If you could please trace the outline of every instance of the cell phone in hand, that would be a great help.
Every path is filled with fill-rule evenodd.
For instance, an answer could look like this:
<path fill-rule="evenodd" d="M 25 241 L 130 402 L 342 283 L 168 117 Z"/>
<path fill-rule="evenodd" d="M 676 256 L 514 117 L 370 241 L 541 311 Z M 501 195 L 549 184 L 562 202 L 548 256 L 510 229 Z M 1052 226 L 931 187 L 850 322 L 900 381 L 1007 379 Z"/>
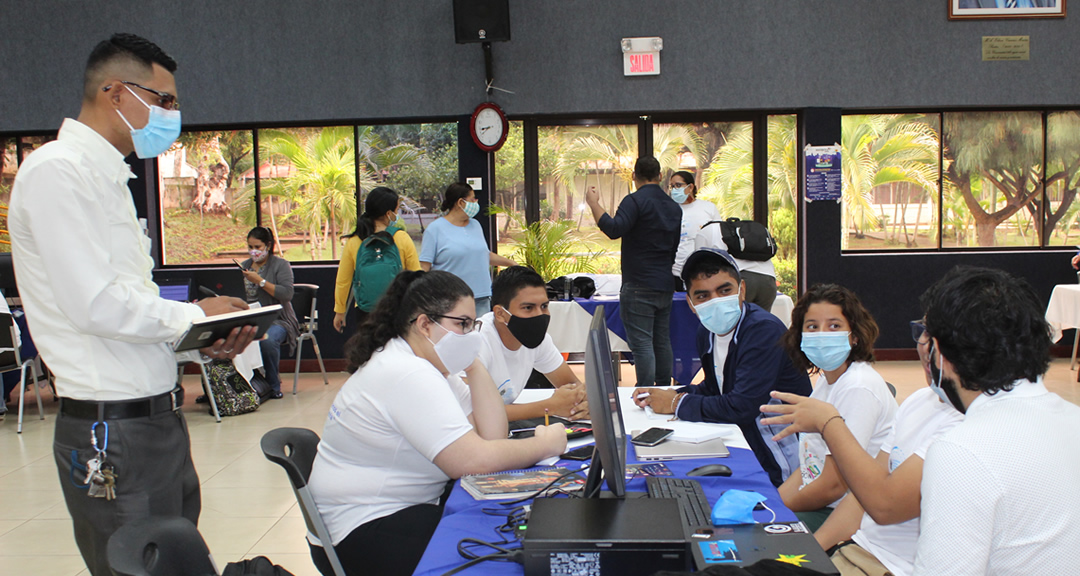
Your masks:
<path fill-rule="evenodd" d="M 233 259 L 232 260 L 238 267 L 242 271 L 247 271 L 237 260 Z"/>
<path fill-rule="evenodd" d="M 631 442 L 636 445 L 645 446 L 655 446 L 662 442 L 674 433 L 674 430 L 665 428 L 653 427 L 631 438 Z"/>
<path fill-rule="evenodd" d="M 559 456 L 561 459 L 576 460 L 587 460 L 593 457 L 594 445 L 586 445 L 571 450 Z"/>

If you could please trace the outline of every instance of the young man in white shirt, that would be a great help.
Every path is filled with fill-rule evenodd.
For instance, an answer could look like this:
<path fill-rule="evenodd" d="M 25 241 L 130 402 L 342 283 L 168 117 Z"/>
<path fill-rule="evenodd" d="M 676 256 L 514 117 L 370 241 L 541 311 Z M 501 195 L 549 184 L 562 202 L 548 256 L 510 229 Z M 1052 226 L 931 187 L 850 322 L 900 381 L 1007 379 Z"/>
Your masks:
<path fill-rule="evenodd" d="M 201 509 L 199 482 L 190 454 L 190 443 L 182 411 L 183 389 L 176 385 L 177 358 L 170 345 L 198 318 L 248 308 L 241 299 L 220 297 L 189 304 L 162 299 L 153 281 L 150 242 L 140 228 L 127 182 L 133 175 L 123 159 L 134 151 L 140 158 L 152 158 L 168 149 L 181 133 L 174 75 L 176 63 L 153 43 L 131 34 L 116 34 L 96 46 L 86 64 L 82 106 L 78 119 L 65 119 L 56 140 L 36 149 L 21 166 L 12 190 L 9 219 L 17 283 L 35 345 L 54 374 L 61 403 L 54 436 L 54 451 L 61 485 L 80 551 L 93 576 L 112 575 L 105 550 L 109 537 L 122 523 L 152 515 L 183 516 L 196 523 Z M 202 350 L 203 355 L 219 359 L 233 358 L 251 342 L 255 328 L 248 326 Z M 115 478 L 114 491 L 92 490 L 84 482 L 95 463 Z"/>
<path fill-rule="evenodd" d="M 1077 572 L 1075 556 L 1080 547 L 1080 493 L 1077 489 L 1077 474 L 1080 469 L 1080 408 L 1047 390 L 1041 381 L 1049 366 L 1051 344 L 1044 305 L 1027 282 L 999 270 L 958 266 L 930 288 L 921 298 L 932 346 L 930 357 L 933 385 L 955 408 L 966 414 L 965 420 L 936 441 L 928 450 L 922 476 L 921 529 L 913 574 L 990 575 L 1073 574 Z"/>
<path fill-rule="evenodd" d="M 492 311 L 481 317 L 482 326 L 480 332 L 484 341 L 479 358 L 491 375 L 506 406 L 509 421 L 543 417 L 545 412 L 572 420 L 587 419 L 589 415 L 585 387 L 569 367 L 547 333 L 550 316 L 546 286 L 541 276 L 531 269 L 523 266 L 513 266 L 502 271 L 492 283 Z M 546 376 L 556 390 L 550 398 L 538 402 L 514 404 L 534 369 Z"/>

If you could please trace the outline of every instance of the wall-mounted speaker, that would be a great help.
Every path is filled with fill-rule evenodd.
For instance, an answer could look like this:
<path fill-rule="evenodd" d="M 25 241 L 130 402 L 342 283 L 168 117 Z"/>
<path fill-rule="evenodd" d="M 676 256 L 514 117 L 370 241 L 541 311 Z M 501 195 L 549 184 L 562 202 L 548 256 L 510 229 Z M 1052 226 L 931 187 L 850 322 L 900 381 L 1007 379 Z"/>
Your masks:
<path fill-rule="evenodd" d="M 454 19 L 456 43 L 498 42 L 510 40 L 510 24 L 508 0 L 454 0 Z"/>

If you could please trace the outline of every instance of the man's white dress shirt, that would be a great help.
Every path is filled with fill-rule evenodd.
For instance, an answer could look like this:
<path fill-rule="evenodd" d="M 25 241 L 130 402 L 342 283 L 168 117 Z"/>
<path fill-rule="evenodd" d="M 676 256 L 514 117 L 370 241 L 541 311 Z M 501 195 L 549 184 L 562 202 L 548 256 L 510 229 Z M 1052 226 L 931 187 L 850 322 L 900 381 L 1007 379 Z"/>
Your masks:
<path fill-rule="evenodd" d="M 195 319 L 205 315 L 197 305 L 164 300 L 152 280 L 153 261 L 149 255 L 150 241 L 141 231 L 127 183 L 133 176 L 121 153 L 93 129 L 73 119 L 65 119 L 57 139 L 34 151 L 19 168 L 12 192 L 8 218 L 17 281 L 29 327 L 40 354 L 56 376 L 56 390 L 61 397 L 102 401 L 140 398 L 168 392 L 176 385 L 176 358 L 170 345 Z"/>

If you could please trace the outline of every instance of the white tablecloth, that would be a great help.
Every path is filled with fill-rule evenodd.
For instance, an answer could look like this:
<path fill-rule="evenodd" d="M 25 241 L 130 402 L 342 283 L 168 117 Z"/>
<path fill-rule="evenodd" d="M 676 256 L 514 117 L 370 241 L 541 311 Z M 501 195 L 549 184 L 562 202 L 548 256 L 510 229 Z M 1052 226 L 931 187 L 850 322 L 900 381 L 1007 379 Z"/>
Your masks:
<path fill-rule="evenodd" d="M 794 304 L 791 298 L 785 294 L 778 293 L 770 311 L 784 322 L 785 326 L 790 327 L 791 321 L 791 315 L 793 310 Z"/>
<path fill-rule="evenodd" d="M 1080 285 L 1071 284 L 1055 285 L 1046 312 L 1046 319 L 1052 329 L 1052 340 L 1056 341 L 1061 337 L 1063 329 L 1080 328 Z"/>
<path fill-rule="evenodd" d="M 560 353 L 579 353 L 585 351 L 587 344 L 587 336 L 589 327 L 592 321 L 592 315 L 575 302 L 551 301 L 549 307 L 551 318 L 548 331 Z M 630 352 L 627 342 L 608 329 L 612 352 Z M 611 300 L 618 303 L 617 294 Z M 602 297 L 594 297 L 595 300 L 602 300 Z"/>

